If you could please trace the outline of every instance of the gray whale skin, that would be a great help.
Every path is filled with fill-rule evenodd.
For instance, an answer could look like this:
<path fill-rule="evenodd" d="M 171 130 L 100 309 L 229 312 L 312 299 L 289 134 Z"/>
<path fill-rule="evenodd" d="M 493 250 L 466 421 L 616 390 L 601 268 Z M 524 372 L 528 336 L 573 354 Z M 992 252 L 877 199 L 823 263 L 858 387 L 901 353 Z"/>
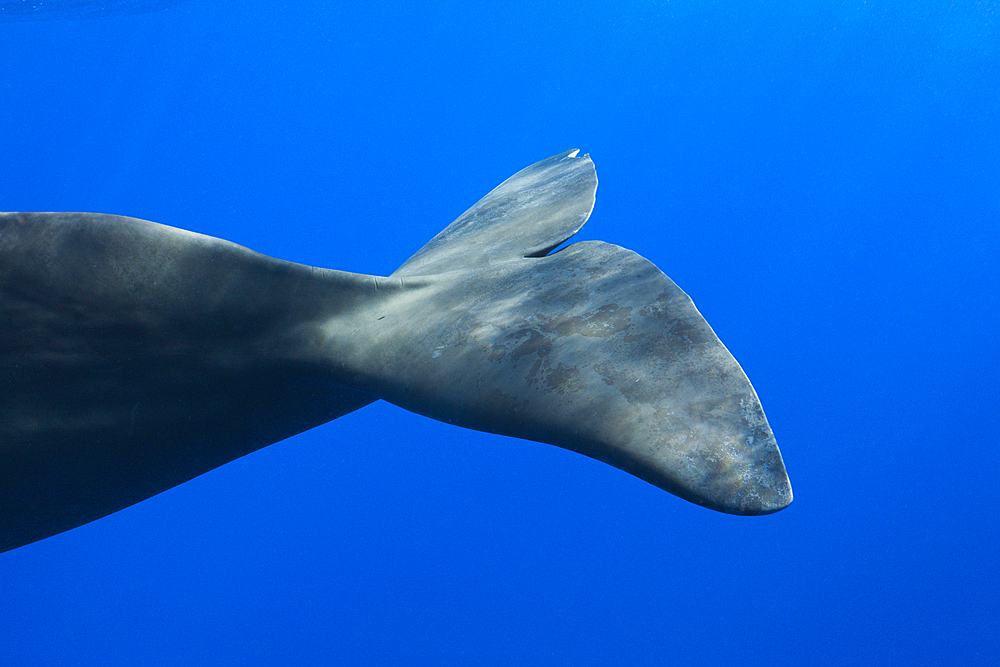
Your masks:
<path fill-rule="evenodd" d="M 431 240 L 388 278 L 315 268 L 267 257 L 226 241 L 134 218 L 88 213 L 0 213 L 0 551 L 9 550 L 108 515 L 269 444 L 319 425 L 380 399 L 453 425 L 557 445 L 607 463 L 694 503 L 731 514 L 756 515 L 779 511 L 793 500 L 785 466 L 756 394 L 744 373 L 687 296 L 653 264 L 631 251 L 603 242 L 580 242 L 550 253 L 584 226 L 593 207 L 597 181 L 591 158 L 572 149 L 527 167 L 501 184 Z"/>

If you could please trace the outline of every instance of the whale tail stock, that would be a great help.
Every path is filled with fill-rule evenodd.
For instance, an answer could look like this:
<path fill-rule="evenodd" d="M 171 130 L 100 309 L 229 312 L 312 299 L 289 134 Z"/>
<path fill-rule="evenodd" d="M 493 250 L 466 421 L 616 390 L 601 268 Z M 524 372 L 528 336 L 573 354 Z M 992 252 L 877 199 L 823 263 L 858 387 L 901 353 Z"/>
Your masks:
<path fill-rule="evenodd" d="M 629 251 L 603 242 L 581 242 L 551 253 L 584 225 L 593 206 L 597 180 L 590 158 L 568 150 L 514 174 L 424 246 L 388 278 L 311 268 L 267 257 L 232 243 L 146 221 L 100 214 L 42 213 L 0 214 L 0 550 L 11 549 L 107 515 L 255 450 L 381 399 L 448 423 L 557 445 L 609 463 L 690 501 L 731 514 L 767 514 L 791 503 L 791 488 L 777 447 L 751 383 L 685 294 L 650 262 Z"/>

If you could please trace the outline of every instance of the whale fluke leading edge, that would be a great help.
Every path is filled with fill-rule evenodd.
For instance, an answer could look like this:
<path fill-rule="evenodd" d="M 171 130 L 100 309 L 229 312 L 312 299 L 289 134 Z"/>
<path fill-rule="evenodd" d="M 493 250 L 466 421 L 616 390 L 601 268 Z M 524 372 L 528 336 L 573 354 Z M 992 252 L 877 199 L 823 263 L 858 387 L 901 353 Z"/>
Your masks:
<path fill-rule="evenodd" d="M 112 513 L 267 445 L 341 416 L 378 399 L 456 425 L 557 445 L 606 462 L 694 503 L 732 514 L 766 514 L 785 508 L 793 499 L 784 464 L 758 399 L 746 376 L 686 295 L 654 265 L 631 251 L 604 242 L 582 242 L 551 252 L 580 229 L 592 211 L 597 181 L 592 161 L 574 149 L 529 166 L 502 183 L 386 278 L 320 269 L 266 257 L 230 242 L 146 221 L 110 215 L 77 213 L 0 213 L 0 552 L 30 543 Z"/>

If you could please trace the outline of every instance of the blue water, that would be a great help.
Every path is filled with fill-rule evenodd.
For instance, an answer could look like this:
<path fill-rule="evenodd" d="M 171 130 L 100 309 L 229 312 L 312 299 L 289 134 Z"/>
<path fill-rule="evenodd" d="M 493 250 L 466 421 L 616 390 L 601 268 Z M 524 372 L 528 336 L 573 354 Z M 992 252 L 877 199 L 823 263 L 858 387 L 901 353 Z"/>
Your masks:
<path fill-rule="evenodd" d="M 1000 663 L 1000 532 L 998 522 L 1000 175 L 1000 6 L 992 2 L 641 2 L 371 3 L 190 0 L 156 11 L 81 21 L 82 3 L 51 3 L 46 21 L 0 21 L 0 210 L 100 211 L 144 218 L 229 239 L 270 255 L 312 265 L 385 275 L 502 179 L 534 161 L 575 146 L 593 155 L 600 179 L 595 214 L 577 239 L 598 238 L 633 249 L 657 264 L 687 291 L 753 380 L 778 439 L 796 492 L 792 507 L 770 517 L 733 517 L 699 508 L 606 465 L 554 447 L 462 430 L 380 403 L 246 457 L 129 509 L 64 534 L 0 555 L 0 645 L 10 665 L 771 665 L 992 665 Z"/>
<path fill-rule="evenodd" d="M 169 7 L 185 0 L 105 0 L 101 1 L 89 0 L 0 0 L 0 20 L 25 20 L 80 19 L 122 15 L 154 11 Z"/>

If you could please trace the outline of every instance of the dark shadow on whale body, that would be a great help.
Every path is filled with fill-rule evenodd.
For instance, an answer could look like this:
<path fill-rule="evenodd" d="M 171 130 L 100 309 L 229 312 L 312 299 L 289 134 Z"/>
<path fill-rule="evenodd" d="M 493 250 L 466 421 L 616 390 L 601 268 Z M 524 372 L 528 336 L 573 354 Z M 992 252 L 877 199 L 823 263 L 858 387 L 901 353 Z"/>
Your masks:
<path fill-rule="evenodd" d="M 0 20 L 34 20 L 95 18 L 157 11 L 183 2 L 186 0 L 105 0 L 101 1 L 87 0 L 1 0 L 0 5 Z"/>

